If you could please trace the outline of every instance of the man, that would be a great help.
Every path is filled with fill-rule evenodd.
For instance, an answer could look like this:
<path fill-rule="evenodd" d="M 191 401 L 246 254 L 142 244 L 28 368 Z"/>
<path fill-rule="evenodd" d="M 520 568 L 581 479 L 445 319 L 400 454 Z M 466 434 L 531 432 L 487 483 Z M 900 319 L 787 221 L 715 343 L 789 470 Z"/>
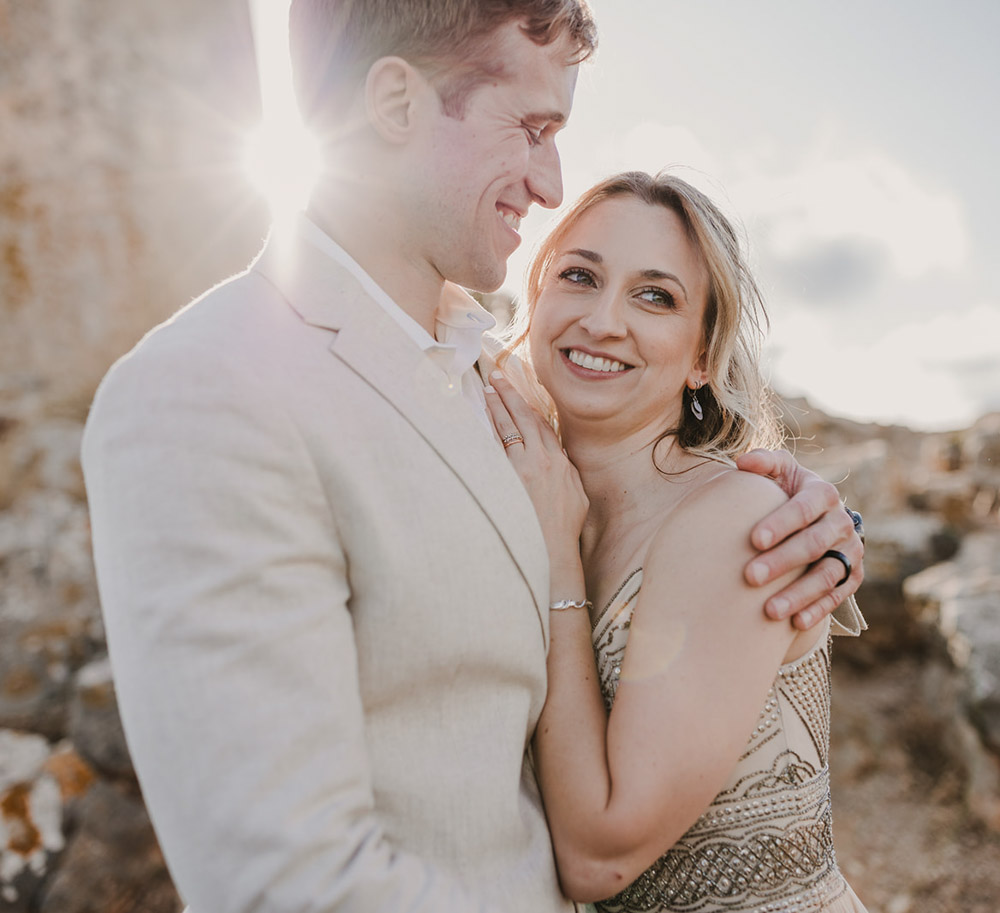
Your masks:
<path fill-rule="evenodd" d="M 176 315 L 112 369 L 95 401 L 83 448 L 98 576 L 123 720 L 150 813 L 177 885 L 195 913 L 238 911 L 561 911 L 573 908 L 561 895 L 526 748 L 544 699 L 549 593 L 545 547 L 530 503 L 487 421 L 476 360 L 489 317 L 458 287 L 497 288 L 529 206 L 556 207 L 563 196 L 554 136 L 569 116 L 578 63 L 594 49 L 594 25 L 582 0 L 392 0 L 294 0 L 291 19 L 292 54 L 301 108 L 323 142 L 327 170 L 304 218 L 292 232 L 274 236 L 251 268 Z M 839 505 L 763 561 L 795 567 L 835 546 L 860 564 L 860 548 Z M 788 610 L 818 596 L 834 604 L 856 588 L 860 573 L 832 594 L 841 564 L 827 559 L 792 594 Z M 812 479 L 795 503 L 808 523 L 837 500 L 832 488 Z M 796 507 L 770 523 L 777 539 L 795 514 Z"/>

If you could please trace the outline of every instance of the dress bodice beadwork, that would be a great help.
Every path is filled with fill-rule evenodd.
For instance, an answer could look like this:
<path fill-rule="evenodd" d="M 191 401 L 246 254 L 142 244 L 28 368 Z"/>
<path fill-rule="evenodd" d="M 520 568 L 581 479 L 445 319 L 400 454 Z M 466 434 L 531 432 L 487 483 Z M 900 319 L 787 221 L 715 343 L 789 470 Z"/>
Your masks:
<path fill-rule="evenodd" d="M 819 913 L 856 913 L 864 909 L 837 869 L 833 843 L 828 760 L 830 721 L 830 640 L 828 636 L 798 660 L 780 667 L 744 750 L 723 790 L 681 839 L 624 891 L 595 906 L 600 913 L 677 912 L 692 913 Z M 612 706 L 619 681 L 632 613 L 641 586 L 642 570 L 633 571 L 598 618 L 592 630 L 601 686 L 608 709 Z"/>

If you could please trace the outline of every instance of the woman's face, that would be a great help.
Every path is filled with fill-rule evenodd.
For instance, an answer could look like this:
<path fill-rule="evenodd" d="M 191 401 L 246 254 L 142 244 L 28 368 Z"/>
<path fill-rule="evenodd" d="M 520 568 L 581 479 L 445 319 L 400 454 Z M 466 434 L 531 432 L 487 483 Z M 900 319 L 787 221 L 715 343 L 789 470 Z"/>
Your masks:
<path fill-rule="evenodd" d="M 584 214 L 564 237 L 544 278 L 528 334 L 531 357 L 539 378 L 555 400 L 564 434 L 573 436 L 584 430 L 618 439 L 649 430 L 651 439 L 679 422 L 684 386 L 696 386 L 705 381 L 703 328 L 709 281 L 707 269 L 699 252 L 689 240 L 679 216 L 662 206 L 647 204 L 631 195 L 601 201 Z"/>

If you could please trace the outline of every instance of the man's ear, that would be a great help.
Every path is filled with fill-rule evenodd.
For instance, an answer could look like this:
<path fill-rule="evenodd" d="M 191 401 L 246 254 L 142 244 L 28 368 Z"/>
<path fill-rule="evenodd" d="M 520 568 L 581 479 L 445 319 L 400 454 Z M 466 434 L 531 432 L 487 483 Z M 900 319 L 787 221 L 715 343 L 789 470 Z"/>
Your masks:
<path fill-rule="evenodd" d="M 403 58 L 391 56 L 377 59 L 369 69 L 365 87 L 366 108 L 371 126 L 388 142 L 397 144 L 407 141 L 414 128 L 417 111 L 429 86 L 421 73 Z"/>

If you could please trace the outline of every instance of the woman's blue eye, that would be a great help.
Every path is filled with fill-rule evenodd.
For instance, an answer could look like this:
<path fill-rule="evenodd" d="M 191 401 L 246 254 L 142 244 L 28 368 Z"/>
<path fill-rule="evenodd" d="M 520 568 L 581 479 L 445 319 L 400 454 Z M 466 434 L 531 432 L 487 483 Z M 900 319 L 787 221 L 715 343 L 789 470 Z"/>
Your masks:
<path fill-rule="evenodd" d="M 638 296 L 658 306 L 666 308 L 673 308 L 677 305 L 673 295 L 660 288 L 648 288 L 640 291 Z"/>
<path fill-rule="evenodd" d="M 593 276 L 589 271 L 578 267 L 573 267 L 565 270 L 560 274 L 559 278 L 564 279 L 572 283 L 592 285 L 594 284 Z"/>

